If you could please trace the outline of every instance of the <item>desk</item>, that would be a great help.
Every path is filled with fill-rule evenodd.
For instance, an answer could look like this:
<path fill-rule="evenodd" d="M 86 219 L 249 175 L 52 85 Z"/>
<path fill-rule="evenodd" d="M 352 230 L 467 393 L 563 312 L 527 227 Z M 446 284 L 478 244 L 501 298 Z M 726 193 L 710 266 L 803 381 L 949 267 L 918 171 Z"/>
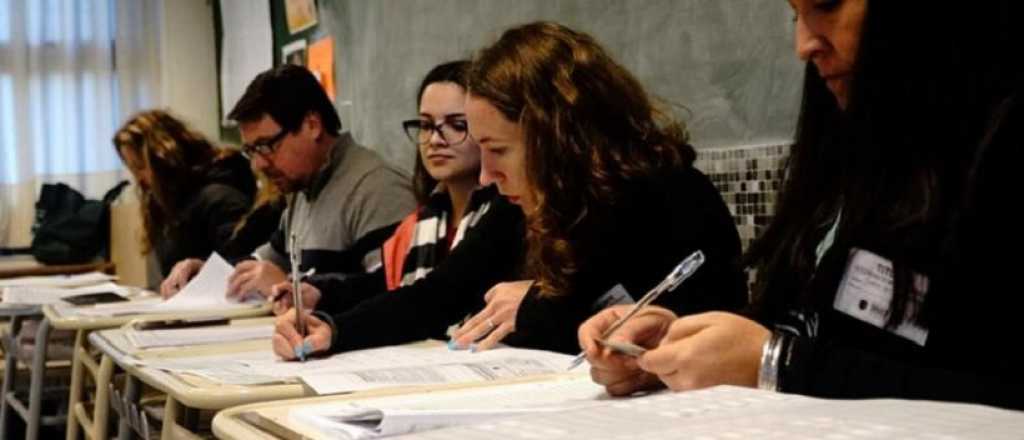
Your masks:
<path fill-rule="evenodd" d="M 290 415 L 290 411 L 297 408 L 339 403 L 359 400 L 371 407 L 381 400 L 395 400 L 389 397 L 399 396 L 402 402 L 419 401 L 421 405 L 427 399 L 439 403 L 451 398 L 466 399 L 464 392 L 472 393 L 472 399 L 488 398 L 508 391 L 510 386 L 518 387 L 529 386 L 535 392 L 548 392 L 555 389 L 567 390 L 567 383 L 574 390 L 569 394 L 578 394 L 580 389 L 577 384 L 583 382 L 587 384 L 586 392 L 589 397 L 604 393 L 601 387 L 591 383 L 588 372 L 565 372 L 484 382 L 471 382 L 455 384 L 383 389 L 347 394 L 295 399 L 246 405 L 232 408 L 219 412 L 213 420 L 213 429 L 216 436 L 222 439 L 284 438 L 329 439 L 328 435 L 314 428 L 308 423 L 295 421 Z M 244 419 L 246 414 L 256 413 L 263 421 L 264 426 L 258 427 Z"/>
<path fill-rule="evenodd" d="M 0 317 L 11 319 L 4 341 L 8 349 L 5 353 L 3 388 L 0 392 L 0 435 L 5 435 L 8 427 L 8 419 L 12 410 L 17 412 L 26 422 L 26 438 L 33 439 L 37 438 L 40 425 L 58 425 L 64 422 L 62 416 L 42 417 L 41 412 L 43 392 L 43 380 L 46 375 L 46 353 L 49 338 L 52 328 L 46 319 L 41 320 L 37 329 L 32 359 L 18 359 L 17 336 L 25 320 L 42 318 L 42 312 L 40 306 L 31 306 L 0 304 Z M 109 262 L 102 262 L 74 265 L 43 265 L 29 255 L 0 255 L 0 279 L 24 276 L 68 275 L 96 271 L 113 273 L 115 266 Z M 30 383 L 27 407 L 14 393 L 14 382 L 19 362 L 30 366 Z"/>
<path fill-rule="evenodd" d="M 267 304 L 259 307 L 241 308 L 225 310 L 213 309 L 209 310 L 167 313 L 112 316 L 83 316 L 74 312 L 79 308 L 63 305 L 48 305 L 43 307 L 42 311 L 49 325 L 56 329 L 76 331 L 72 363 L 66 435 L 66 439 L 73 440 L 78 438 L 79 428 L 82 428 L 87 437 L 95 439 L 105 439 L 107 435 L 107 422 L 109 417 L 110 385 L 114 372 L 114 361 L 107 356 L 102 356 L 98 362 L 89 345 L 91 332 L 120 326 L 134 320 L 157 320 L 174 319 L 183 317 L 220 316 L 231 318 L 241 318 L 268 315 L 271 306 Z M 97 387 L 94 393 L 95 400 L 92 404 L 93 415 L 89 415 L 87 402 L 82 401 L 86 370 L 88 371 Z M 134 388 L 126 390 L 126 394 L 134 395 L 136 390 Z M 127 424 L 127 419 L 118 422 Z"/>
<path fill-rule="evenodd" d="M 51 330 L 45 319 L 41 321 L 37 329 L 33 358 L 29 360 L 19 358 L 19 354 L 17 336 L 25 320 L 42 317 L 40 306 L 29 306 L 0 304 L 0 315 L 10 319 L 9 328 L 4 336 L 5 356 L 3 384 L 0 393 L 0 435 L 6 435 L 11 411 L 16 411 L 26 422 L 26 438 L 31 439 L 37 438 L 40 425 L 59 425 L 63 420 L 61 416 L 41 417 L 41 410 L 43 390 L 43 380 L 45 376 L 47 341 Z M 30 365 L 31 377 L 30 381 L 28 405 L 16 397 L 14 385 L 18 364 L 21 362 Z"/>
<path fill-rule="evenodd" d="M 248 403 L 291 398 L 313 394 L 298 382 L 292 383 L 250 386 L 220 384 L 199 377 L 173 374 L 158 369 L 135 365 L 137 360 L 181 358 L 219 354 L 248 352 L 270 349 L 270 339 L 187 347 L 150 349 L 138 350 L 126 338 L 123 328 L 93 332 L 89 337 L 90 343 L 103 354 L 103 362 L 113 362 L 123 369 L 130 378 L 126 386 L 126 400 L 136 399 L 139 381 L 168 395 L 164 407 L 164 421 L 161 433 L 161 438 L 174 438 L 191 437 L 191 418 L 201 410 L 219 410 L 229 407 Z M 235 320 L 230 325 L 250 325 L 271 323 L 273 318 Z M 126 438 L 130 435 L 128 424 L 122 422 L 119 426 L 119 438 Z M 95 427 L 99 427 L 99 420 L 94 420 Z"/>

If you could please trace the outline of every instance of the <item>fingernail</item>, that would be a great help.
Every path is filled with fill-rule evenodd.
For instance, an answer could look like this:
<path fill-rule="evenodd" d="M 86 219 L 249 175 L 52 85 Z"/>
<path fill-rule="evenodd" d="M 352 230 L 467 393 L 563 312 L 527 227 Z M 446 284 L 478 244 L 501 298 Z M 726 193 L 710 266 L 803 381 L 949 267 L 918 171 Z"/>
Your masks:
<path fill-rule="evenodd" d="M 456 339 L 455 340 L 454 338 L 449 340 L 448 345 L 448 349 L 452 351 L 459 351 L 465 349 L 465 348 L 459 345 Z"/>
<path fill-rule="evenodd" d="M 305 340 L 302 346 L 303 352 L 306 356 L 307 355 L 311 354 L 313 351 L 313 347 L 311 341 L 307 340 Z"/>
<path fill-rule="evenodd" d="M 294 353 L 296 357 L 297 358 L 301 361 L 305 361 L 305 354 L 304 350 L 305 344 L 302 344 L 304 345 L 294 347 Z"/>
<path fill-rule="evenodd" d="M 470 352 L 475 353 L 478 351 L 478 344 L 474 343 L 471 343 L 469 347 Z"/>

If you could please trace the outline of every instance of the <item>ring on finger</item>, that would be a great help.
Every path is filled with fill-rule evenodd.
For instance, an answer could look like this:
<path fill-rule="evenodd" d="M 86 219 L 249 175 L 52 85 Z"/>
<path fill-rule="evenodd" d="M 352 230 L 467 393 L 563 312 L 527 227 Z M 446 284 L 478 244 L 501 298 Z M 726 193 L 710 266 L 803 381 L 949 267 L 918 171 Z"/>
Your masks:
<path fill-rule="evenodd" d="M 496 326 L 494 322 L 493 322 L 491 318 L 488 318 L 487 321 L 486 321 L 489 327 L 489 331 L 497 327 Z"/>

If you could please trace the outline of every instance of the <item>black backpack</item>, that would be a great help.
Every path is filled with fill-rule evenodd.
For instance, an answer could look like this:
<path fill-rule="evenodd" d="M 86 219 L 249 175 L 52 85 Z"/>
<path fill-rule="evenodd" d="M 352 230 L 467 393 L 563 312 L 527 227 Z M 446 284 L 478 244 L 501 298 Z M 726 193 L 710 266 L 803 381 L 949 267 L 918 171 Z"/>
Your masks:
<path fill-rule="evenodd" d="M 36 206 L 35 220 L 32 227 L 33 237 L 31 245 L 31 252 L 36 259 L 45 264 L 77 264 L 89 262 L 98 256 L 107 257 L 109 240 L 109 204 L 116 199 L 128 182 L 123 180 L 107 192 L 101 201 L 87 199 L 76 190 L 63 183 L 43 184 Z"/>

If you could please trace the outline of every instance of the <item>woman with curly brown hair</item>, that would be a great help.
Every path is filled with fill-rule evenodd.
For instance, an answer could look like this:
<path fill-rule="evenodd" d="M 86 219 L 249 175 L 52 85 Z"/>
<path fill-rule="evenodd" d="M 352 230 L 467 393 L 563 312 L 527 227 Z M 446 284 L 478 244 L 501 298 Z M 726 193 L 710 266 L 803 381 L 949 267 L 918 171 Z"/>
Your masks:
<path fill-rule="evenodd" d="M 143 253 L 155 250 L 164 277 L 177 262 L 189 258 L 206 258 L 213 250 L 230 259 L 244 256 L 266 240 L 276 227 L 281 212 L 269 187 L 265 185 L 261 201 L 253 207 L 257 191 L 256 181 L 247 161 L 236 152 L 218 149 L 200 134 L 189 129 L 184 123 L 162 110 L 150 110 L 132 116 L 115 134 L 111 142 L 135 179 L 141 204 L 144 234 L 141 238 Z"/>
<path fill-rule="evenodd" d="M 466 109 L 470 136 L 480 144 L 482 164 L 481 184 L 496 184 L 501 194 L 525 213 L 525 257 L 516 259 L 522 266 L 516 279 L 535 280 L 495 285 L 499 278 L 482 289 L 436 289 L 403 299 L 390 294 L 371 305 L 365 303 L 343 315 L 313 321 L 307 342 L 313 351 L 349 349 L 415 340 L 469 312 L 477 312 L 455 335 L 451 347 L 465 347 L 478 340 L 477 349 L 485 349 L 501 341 L 513 345 L 567 352 L 577 351 L 576 327 L 595 312 L 595 301 L 618 284 L 636 298 L 660 282 L 685 257 L 698 249 L 706 255 L 706 264 L 678 291 L 663 295 L 661 304 L 681 314 L 713 310 L 736 310 L 746 303 L 745 285 L 737 264 L 741 246 L 731 215 L 712 183 L 691 165 L 695 156 L 682 125 L 657 110 L 638 81 L 591 37 L 558 24 L 539 22 L 508 29 L 496 43 L 480 51 L 474 60 Z M 294 357 L 290 351 L 304 342 L 294 331 L 289 314 L 279 322 L 274 349 L 284 358 Z M 475 255 L 452 253 L 445 265 L 473 267 L 466 260 L 484 260 L 516 252 L 515 248 L 496 249 L 494 244 Z M 483 238 L 501 243 L 508 240 L 493 234 Z M 477 248 L 467 240 L 461 246 L 467 253 Z M 478 277 L 476 271 L 460 271 L 462 277 Z"/>

